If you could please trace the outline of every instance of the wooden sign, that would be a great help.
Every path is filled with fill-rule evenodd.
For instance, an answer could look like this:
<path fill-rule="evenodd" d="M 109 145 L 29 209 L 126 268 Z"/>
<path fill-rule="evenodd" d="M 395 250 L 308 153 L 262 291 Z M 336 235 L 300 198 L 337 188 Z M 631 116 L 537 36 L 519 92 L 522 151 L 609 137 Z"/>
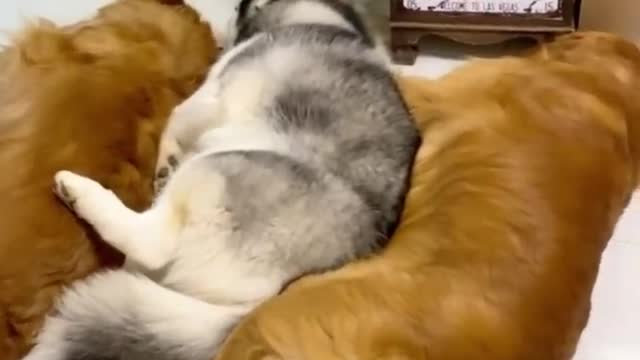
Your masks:
<path fill-rule="evenodd" d="M 418 43 L 424 37 L 433 35 L 446 37 L 455 41 L 477 45 L 486 45 L 517 38 L 528 38 L 538 40 L 575 30 L 578 24 L 581 0 L 389 0 L 391 13 L 390 21 L 391 31 L 391 45 L 396 62 L 410 64 L 414 62 L 417 55 Z"/>
<path fill-rule="evenodd" d="M 420 11 L 448 13 L 506 14 L 520 14 L 524 15 L 533 14 L 542 14 L 546 15 L 560 12 L 560 0 L 403 0 L 404 7 L 409 10 Z"/>

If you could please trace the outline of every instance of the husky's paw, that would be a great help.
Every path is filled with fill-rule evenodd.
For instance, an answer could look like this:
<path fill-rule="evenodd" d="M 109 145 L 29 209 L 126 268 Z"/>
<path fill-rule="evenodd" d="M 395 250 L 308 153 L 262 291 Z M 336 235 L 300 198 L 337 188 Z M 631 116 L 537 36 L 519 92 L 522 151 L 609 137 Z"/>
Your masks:
<path fill-rule="evenodd" d="M 63 202 L 66 205 L 71 209 L 74 210 L 79 195 L 77 183 L 78 183 L 76 178 L 80 176 L 73 173 L 69 171 L 60 171 L 55 174 L 54 180 L 54 192 Z"/>
<path fill-rule="evenodd" d="M 157 194 L 163 190 L 171 176 L 175 171 L 180 163 L 183 154 L 181 148 L 175 139 L 165 139 L 162 143 L 160 147 L 159 157 L 157 163 L 153 186 L 154 186 L 154 192 Z"/>
<path fill-rule="evenodd" d="M 55 175 L 53 191 L 62 202 L 68 207 L 72 210 L 74 210 L 76 200 L 75 196 L 70 193 L 64 180 L 63 181 L 64 176 L 61 172 Z"/>
<path fill-rule="evenodd" d="M 106 191 L 100 184 L 88 178 L 81 176 L 69 171 L 58 171 L 54 178 L 54 192 L 67 206 L 81 216 L 87 206 L 90 206 L 94 193 L 102 191 Z"/>

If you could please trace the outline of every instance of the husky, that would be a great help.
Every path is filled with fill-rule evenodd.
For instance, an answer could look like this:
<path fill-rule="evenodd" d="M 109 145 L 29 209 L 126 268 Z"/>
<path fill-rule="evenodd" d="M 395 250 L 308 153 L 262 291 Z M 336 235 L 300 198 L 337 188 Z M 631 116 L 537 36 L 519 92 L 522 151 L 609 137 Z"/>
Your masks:
<path fill-rule="evenodd" d="M 334 269 L 356 259 L 368 256 L 384 246 L 399 221 L 408 187 L 412 162 L 421 139 L 391 73 L 389 59 L 356 10 L 340 0 L 242 0 L 238 9 L 234 46 L 212 67 L 204 84 L 172 113 L 161 141 L 156 177 L 158 194 L 152 207 L 141 213 L 127 208 L 112 192 L 85 176 L 60 170 L 54 178 L 56 194 L 110 244 L 127 256 L 124 269 L 101 272 L 72 285 L 62 296 L 52 315 L 48 318 L 27 360 L 210 360 L 224 339 L 241 317 L 303 275 Z"/>

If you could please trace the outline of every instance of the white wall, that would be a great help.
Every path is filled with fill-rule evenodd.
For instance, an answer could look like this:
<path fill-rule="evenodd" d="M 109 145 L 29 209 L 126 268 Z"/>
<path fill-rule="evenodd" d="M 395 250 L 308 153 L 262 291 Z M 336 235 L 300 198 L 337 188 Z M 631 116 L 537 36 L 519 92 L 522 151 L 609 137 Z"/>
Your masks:
<path fill-rule="evenodd" d="M 25 20 L 41 17 L 45 17 L 59 23 L 71 23 L 85 19 L 91 16 L 97 8 L 111 1 L 108 0 L 66 0 L 62 1 L 48 0 L 0 0 L 0 44 L 5 43 L 12 32 L 21 28 Z"/>
<path fill-rule="evenodd" d="M 583 0 L 582 11 L 582 27 L 585 29 L 607 31 L 617 33 L 637 42 L 640 43 L 640 0 Z"/>
<path fill-rule="evenodd" d="M 44 17 L 59 24 L 69 24 L 86 19 L 91 17 L 98 8 L 115 0 L 0 0 L 0 45 L 7 43 L 11 33 L 22 28 L 25 21 Z M 228 17 L 238 0 L 190 0 L 191 4 L 197 5 L 198 9 L 212 15 L 207 18 L 212 24 L 218 36 L 228 25 Z"/>

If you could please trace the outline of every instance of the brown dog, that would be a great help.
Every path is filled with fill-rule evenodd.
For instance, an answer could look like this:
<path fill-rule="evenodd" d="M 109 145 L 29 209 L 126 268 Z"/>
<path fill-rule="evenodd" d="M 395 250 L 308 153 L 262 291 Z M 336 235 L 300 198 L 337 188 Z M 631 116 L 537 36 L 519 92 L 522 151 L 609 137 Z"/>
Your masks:
<path fill-rule="evenodd" d="M 55 297 L 63 286 L 94 271 L 100 266 L 117 262 L 117 256 L 95 240 L 94 236 L 55 198 L 51 189 L 54 173 L 61 169 L 72 169 L 96 179 L 115 191 L 128 206 L 139 209 L 149 206 L 158 139 L 171 109 L 194 90 L 206 73 L 217 51 L 209 26 L 201 22 L 194 11 L 181 4 L 165 5 L 149 0 L 123 0 L 102 9 L 95 19 L 63 29 L 44 23 L 26 29 L 0 57 L 0 359 L 9 360 L 24 354 Z"/>
<path fill-rule="evenodd" d="M 406 79 L 403 83 L 406 96 L 424 132 L 424 142 L 419 154 L 404 219 L 392 243 L 382 255 L 329 274 L 304 279 L 256 311 L 237 327 L 218 356 L 220 360 L 266 359 L 549 360 L 568 360 L 573 354 L 579 335 L 587 321 L 591 294 L 602 251 L 634 187 L 640 156 L 640 100 L 640 51 L 629 43 L 605 34 L 588 33 L 565 36 L 528 57 L 475 62 L 436 82 Z"/>

